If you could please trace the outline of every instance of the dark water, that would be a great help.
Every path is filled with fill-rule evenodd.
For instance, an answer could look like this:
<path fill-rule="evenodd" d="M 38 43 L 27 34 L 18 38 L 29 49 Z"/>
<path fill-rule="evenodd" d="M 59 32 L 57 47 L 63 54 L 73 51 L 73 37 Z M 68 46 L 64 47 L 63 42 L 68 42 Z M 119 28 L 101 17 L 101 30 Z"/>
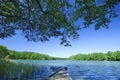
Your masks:
<path fill-rule="evenodd" d="M 33 75 L 32 75 L 31 79 L 36 80 L 48 80 L 50 73 L 50 67 L 53 66 L 57 66 L 57 67 L 59 66 L 64 67 L 64 66 L 68 68 L 68 70 L 67 70 L 70 75 L 71 76 L 73 80 L 120 80 L 120 62 L 116 61 L 80 61 L 64 60 L 17 60 L 17 62 L 21 62 L 27 64 L 25 63 L 33 64 L 37 66 L 36 70 L 35 70 Z M 42 68 L 39 68 L 40 67 Z"/>

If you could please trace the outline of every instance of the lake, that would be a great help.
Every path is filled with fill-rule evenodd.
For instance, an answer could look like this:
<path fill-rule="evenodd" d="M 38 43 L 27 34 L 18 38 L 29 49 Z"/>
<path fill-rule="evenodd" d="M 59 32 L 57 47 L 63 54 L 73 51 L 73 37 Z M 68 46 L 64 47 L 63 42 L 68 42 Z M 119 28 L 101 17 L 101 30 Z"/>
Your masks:
<path fill-rule="evenodd" d="M 68 60 L 17 60 L 15 61 L 20 62 L 26 64 L 32 64 L 37 66 L 36 70 L 35 70 L 33 75 L 32 76 L 33 79 L 38 80 L 48 80 L 50 73 L 50 67 L 53 66 L 60 67 L 58 66 L 62 67 L 66 67 L 68 68 L 67 72 L 69 73 L 73 80 L 120 80 L 120 62 L 118 61 L 84 61 Z"/>

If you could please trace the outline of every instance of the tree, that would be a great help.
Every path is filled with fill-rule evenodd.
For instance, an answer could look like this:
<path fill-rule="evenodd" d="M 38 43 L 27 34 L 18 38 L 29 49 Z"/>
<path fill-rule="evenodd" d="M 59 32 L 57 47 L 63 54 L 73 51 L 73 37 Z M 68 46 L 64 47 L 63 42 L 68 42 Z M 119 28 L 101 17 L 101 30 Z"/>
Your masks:
<path fill-rule="evenodd" d="M 115 9 L 115 5 L 119 5 L 118 4 L 120 0 L 0 0 L 0 38 L 4 39 L 5 38 L 10 37 L 13 35 L 15 35 L 15 33 L 17 30 L 21 30 L 24 34 L 24 35 L 28 40 L 29 41 L 43 41 L 41 42 L 49 41 L 49 39 L 53 37 L 58 38 L 61 40 L 61 44 L 65 45 L 66 46 L 70 45 L 70 43 L 69 39 L 78 39 L 79 35 L 78 31 L 82 28 L 78 25 L 75 25 L 75 22 L 80 19 L 82 19 L 85 28 L 91 26 L 89 25 L 94 24 L 96 30 L 100 28 L 101 27 L 108 28 L 108 23 L 110 23 L 111 19 L 112 18 L 117 16 Z"/>
<path fill-rule="evenodd" d="M 1 45 L 0 46 L 0 59 L 3 58 L 5 58 L 8 54 L 9 56 L 9 52 L 7 48 Z"/>

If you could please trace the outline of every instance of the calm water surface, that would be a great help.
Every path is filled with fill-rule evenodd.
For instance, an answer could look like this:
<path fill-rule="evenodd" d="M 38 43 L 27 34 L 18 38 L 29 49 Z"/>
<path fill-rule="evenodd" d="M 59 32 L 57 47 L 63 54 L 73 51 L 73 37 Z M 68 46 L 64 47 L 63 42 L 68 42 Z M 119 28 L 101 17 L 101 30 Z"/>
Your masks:
<path fill-rule="evenodd" d="M 37 66 L 38 67 L 43 67 L 39 69 L 41 70 L 37 70 L 37 68 L 34 73 L 34 76 L 32 76 L 36 79 L 35 80 L 39 79 L 40 80 L 48 80 L 50 73 L 50 67 L 53 66 L 68 67 L 68 70 L 67 70 L 70 75 L 71 76 L 73 80 L 120 80 L 120 62 L 116 61 L 82 61 L 66 60 L 16 60 L 17 62 L 21 62 L 27 64 L 25 63 L 32 64 L 33 64 Z"/>

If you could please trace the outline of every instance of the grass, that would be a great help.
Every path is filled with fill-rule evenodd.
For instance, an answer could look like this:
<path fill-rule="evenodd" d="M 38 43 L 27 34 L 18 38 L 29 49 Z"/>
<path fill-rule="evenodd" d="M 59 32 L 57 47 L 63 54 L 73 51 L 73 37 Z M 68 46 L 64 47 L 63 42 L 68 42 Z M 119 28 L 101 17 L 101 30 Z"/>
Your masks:
<path fill-rule="evenodd" d="M 9 60 L 5 59 L 0 59 L 0 80 L 10 80 L 17 79 L 18 80 L 22 78 L 26 78 L 30 77 L 31 74 L 34 69 L 34 66 L 32 65 L 27 64 L 17 63 L 14 61 Z"/>

